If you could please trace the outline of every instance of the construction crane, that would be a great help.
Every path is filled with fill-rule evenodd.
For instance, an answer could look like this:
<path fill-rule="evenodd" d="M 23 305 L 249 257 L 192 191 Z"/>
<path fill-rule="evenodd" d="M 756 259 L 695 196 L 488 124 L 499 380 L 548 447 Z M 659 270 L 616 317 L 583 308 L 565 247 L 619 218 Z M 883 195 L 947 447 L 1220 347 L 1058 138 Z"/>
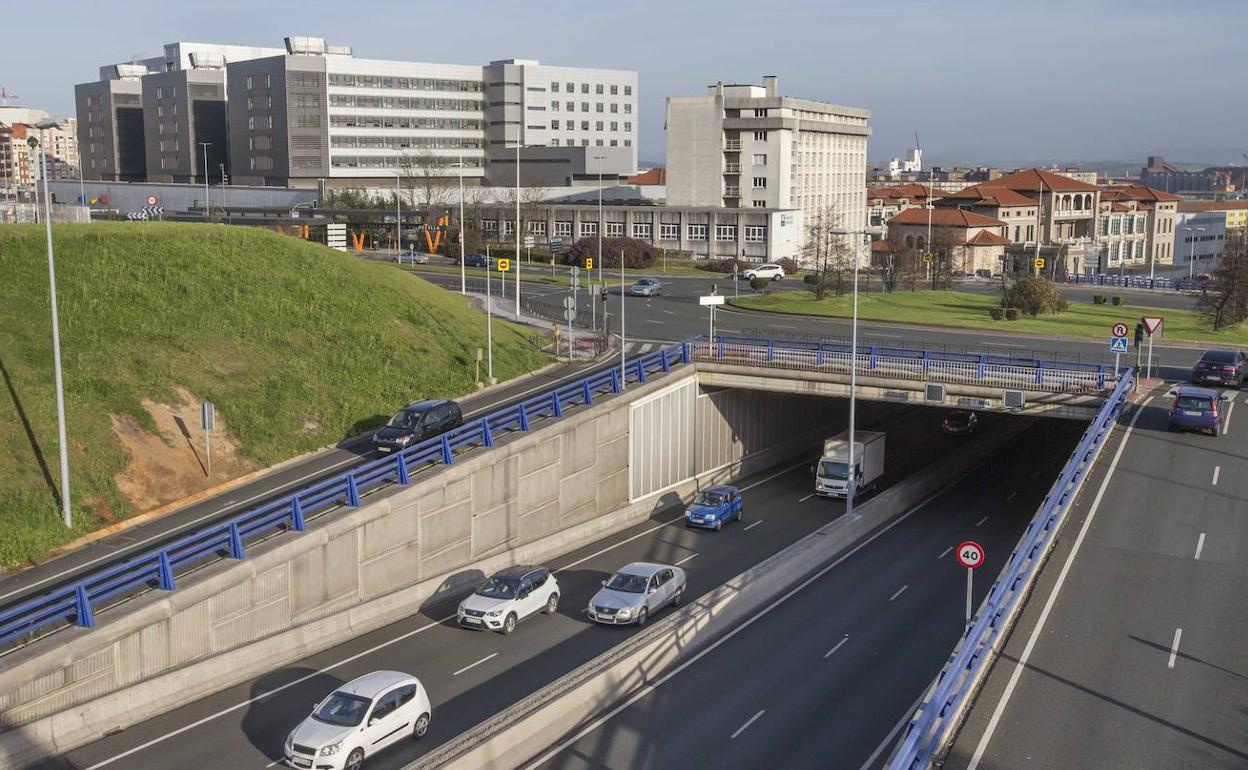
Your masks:
<path fill-rule="evenodd" d="M 7 91 L 4 87 L 0 86 L 0 106 L 8 106 L 8 99 L 19 99 L 17 95 Z"/>

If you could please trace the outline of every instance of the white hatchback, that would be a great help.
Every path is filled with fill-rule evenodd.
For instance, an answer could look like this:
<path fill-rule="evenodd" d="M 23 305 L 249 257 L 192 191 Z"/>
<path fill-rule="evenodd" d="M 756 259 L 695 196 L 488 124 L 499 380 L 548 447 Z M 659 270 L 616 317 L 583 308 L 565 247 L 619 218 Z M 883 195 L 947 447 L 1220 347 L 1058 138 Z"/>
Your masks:
<path fill-rule="evenodd" d="M 756 278 L 761 278 L 776 281 L 785 277 L 785 273 L 784 268 L 777 264 L 768 263 L 748 267 L 743 272 L 743 276 L 748 280 L 752 280 Z"/>
<path fill-rule="evenodd" d="M 360 770 L 365 759 L 405 737 L 421 738 L 427 733 L 431 717 L 431 706 L 425 689 L 416 677 L 397 671 L 377 671 L 358 678 L 340 687 L 315 706 L 311 715 L 303 720 L 289 735 L 284 745 L 284 763 L 289 767 L 320 770 Z"/>
<path fill-rule="evenodd" d="M 461 626 L 498 631 L 506 635 L 513 632 L 518 622 L 540 611 L 548 615 L 554 614 L 558 605 L 560 590 L 554 575 L 546 568 L 531 566 L 511 566 L 493 575 L 459 605 L 457 612 L 457 621 Z"/>

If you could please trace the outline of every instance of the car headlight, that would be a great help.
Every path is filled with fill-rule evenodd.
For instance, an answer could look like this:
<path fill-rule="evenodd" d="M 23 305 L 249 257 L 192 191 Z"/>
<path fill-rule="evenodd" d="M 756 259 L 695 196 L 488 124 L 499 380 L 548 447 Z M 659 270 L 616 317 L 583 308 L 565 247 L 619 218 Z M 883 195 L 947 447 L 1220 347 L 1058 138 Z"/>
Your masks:
<path fill-rule="evenodd" d="M 292 752 L 293 748 L 293 732 L 288 734 L 287 739 L 286 737 L 285 747 L 288 753 Z"/>
<path fill-rule="evenodd" d="M 403 435 L 395 438 L 395 443 L 402 444 L 406 444 L 410 442 L 413 436 L 409 435 Z"/>
<path fill-rule="evenodd" d="M 617 616 L 621 618 L 628 618 L 632 613 L 632 609 L 627 607 L 617 610 Z"/>
<path fill-rule="evenodd" d="M 341 749 L 342 743 L 340 740 L 339 742 L 322 747 L 318 753 L 322 756 L 326 756 L 336 754 Z"/>
<path fill-rule="evenodd" d="M 486 616 L 493 617 L 497 617 L 501 615 L 503 611 L 501 608 L 497 610 L 489 611 Z"/>

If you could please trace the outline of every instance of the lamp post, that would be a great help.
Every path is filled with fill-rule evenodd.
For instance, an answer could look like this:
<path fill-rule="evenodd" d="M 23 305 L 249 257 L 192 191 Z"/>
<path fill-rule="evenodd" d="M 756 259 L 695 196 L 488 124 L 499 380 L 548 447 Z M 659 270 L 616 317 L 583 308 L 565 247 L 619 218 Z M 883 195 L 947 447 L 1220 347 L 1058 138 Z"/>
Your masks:
<path fill-rule="evenodd" d="M 203 153 L 204 175 L 205 205 L 205 221 L 210 221 L 210 206 L 209 189 L 207 149 L 212 143 L 201 141 L 196 143 L 201 147 Z"/>
<path fill-rule="evenodd" d="M 459 235 L 460 255 L 461 277 L 461 295 L 466 295 L 465 237 L 464 200 L 463 169 L 466 166 L 462 155 L 459 162 L 454 164 L 458 170 L 459 196 Z"/>
<path fill-rule="evenodd" d="M 521 293 L 520 274 L 521 270 L 519 257 L 521 244 L 520 225 L 521 214 L 520 209 L 520 150 L 524 146 L 521 141 L 517 141 L 516 148 L 515 177 L 515 217 L 514 228 L 515 244 L 514 259 L 516 266 L 515 317 L 519 321 L 521 308 Z"/>
<path fill-rule="evenodd" d="M 598 276 L 601 283 L 603 279 L 602 268 L 603 257 L 602 254 L 604 230 L 603 203 L 603 179 L 602 162 L 608 157 L 605 155 L 595 155 L 591 157 L 598 162 L 598 208 L 597 243 L 598 247 L 597 252 Z"/>
<path fill-rule="evenodd" d="M 402 259 L 402 236 L 401 213 L 401 169 L 396 168 L 394 173 L 396 177 L 396 256 L 400 264 Z"/>
<path fill-rule="evenodd" d="M 47 181 L 46 151 L 41 140 L 45 129 L 57 124 L 41 122 L 36 126 L 40 131 L 40 141 L 31 136 L 27 141 L 32 151 L 38 146 L 40 152 L 40 160 L 44 191 L 44 214 L 49 277 L 54 371 L 58 425 L 58 444 L 60 465 L 62 518 L 67 529 L 72 527 L 71 491 L 70 492 L 63 379 L 54 257 L 50 215 L 50 198 Z"/>
<path fill-rule="evenodd" d="M 1189 280 L 1194 279 L 1194 245 L 1197 237 L 1193 234 L 1189 243 Z M 1189 232 L 1203 232 L 1207 229 L 1203 227 L 1188 227 Z"/>

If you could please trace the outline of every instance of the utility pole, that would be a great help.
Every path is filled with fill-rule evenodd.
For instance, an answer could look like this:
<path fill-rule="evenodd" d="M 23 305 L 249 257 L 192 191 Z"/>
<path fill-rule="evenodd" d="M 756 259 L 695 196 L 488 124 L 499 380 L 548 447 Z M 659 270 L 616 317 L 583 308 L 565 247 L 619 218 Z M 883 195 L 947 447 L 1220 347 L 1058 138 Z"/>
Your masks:
<path fill-rule="evenodd" d="M 208 163 L 207 148 L 212 144 L 209 142 L 201 142 L 196 143 L 201 147 L 203 154 L 204 180 L 205 202 L 205 222 L 210 221 L 210 200 L 208 170 Z"/>

